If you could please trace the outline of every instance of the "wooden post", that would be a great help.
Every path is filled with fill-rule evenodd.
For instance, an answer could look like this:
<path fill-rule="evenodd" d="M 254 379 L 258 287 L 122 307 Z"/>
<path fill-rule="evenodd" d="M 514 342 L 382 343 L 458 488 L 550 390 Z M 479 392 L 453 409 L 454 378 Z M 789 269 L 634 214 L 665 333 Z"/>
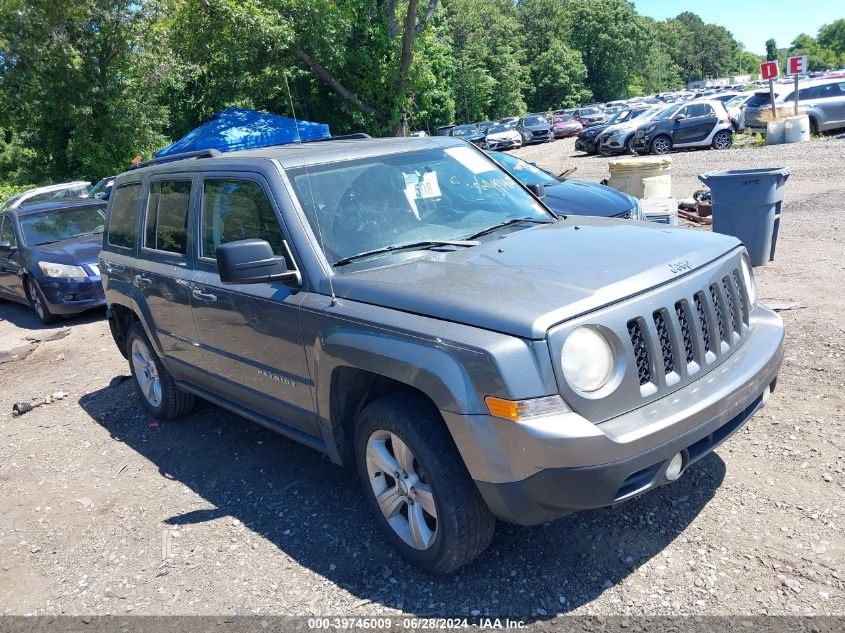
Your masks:
<path fill-rule="evenodd" d="M 770 97 L 773 120 L 777 120 L 777 113 L 775 103 L 775 96 L 773 84 L 773 79 L 769 79 L 769 83 Z"/>
<path fill-rule="evenodd" d="M 794 76 L 794 114 L 797 116 L 799 113 L 799 105 L 798 107 L 799 99 L 799 75 L 796 73 Z"/>

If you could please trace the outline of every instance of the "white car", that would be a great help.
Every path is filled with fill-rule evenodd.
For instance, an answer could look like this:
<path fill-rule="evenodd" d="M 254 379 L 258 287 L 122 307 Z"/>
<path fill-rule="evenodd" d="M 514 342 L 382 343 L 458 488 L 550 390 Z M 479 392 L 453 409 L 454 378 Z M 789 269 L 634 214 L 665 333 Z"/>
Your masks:
<path fill-rule="evenodd" d="M 489 127 L 486 131 L 485 142 L 487 149 L 494 150 L 516 149 L 521 147 L 523 142 L 522 136 L 520 132 L 506 124 L 500 123 Z"/>
<path fill-rule="evenodd" d="M 75 182 L 62 183 L 31 189 L 18 194 L 7 199 L 0 204 L 0 210 L 12 209 L 37 203 L 69 198 L 78 198 L 85 197 L 91 189 L 91 183 L 86 181 L 73 181 Z"/>
<path fill-rule="evenodd" d="M 725 107 L 731 117 L 735 131 L 740 131 L 745 129 L 745 104 L 754 96 L 754 92 L 747 92 L 736 95 L 725 103 Z"/>

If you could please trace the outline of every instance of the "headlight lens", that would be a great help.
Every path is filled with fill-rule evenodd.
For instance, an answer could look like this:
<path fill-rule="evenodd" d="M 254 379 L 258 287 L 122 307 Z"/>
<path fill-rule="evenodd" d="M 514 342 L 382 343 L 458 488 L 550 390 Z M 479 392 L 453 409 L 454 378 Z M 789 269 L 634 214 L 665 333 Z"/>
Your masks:
<path fill-rule="evenodd" d="M 567 337 L 562 349 L 561 365 L 564 377 L 571 386 L 581 391 L 590 392 L 596 391 L 605 385 L 610 379 L 614 370 L 614 355 L 612 347 L 605 337 L 592 327 L 584 326 L 575 329 Z"/>
<path fill-rule="evenodd" d="M 645 131 L 646 133 L 650 133 L 654 131 L 656 129 L 656 125 L 651 125 L 647 127 Z"/>
<path fill-rule="evenodd" d="M 741 269 L 743 280 L 751 307 L 752 309 L 756 304 L 756 284 L 749 258 L 747 253 L 743 253 L 741 263 Z"/>
<path fill-rule="evenodd" d="M 43 261 L 39 261 L 38 264 L 42 272 L 46 277 L 57 278 L 87 278 L 88 276 L 84 269 L 80 266 L 48 262 Z"/>

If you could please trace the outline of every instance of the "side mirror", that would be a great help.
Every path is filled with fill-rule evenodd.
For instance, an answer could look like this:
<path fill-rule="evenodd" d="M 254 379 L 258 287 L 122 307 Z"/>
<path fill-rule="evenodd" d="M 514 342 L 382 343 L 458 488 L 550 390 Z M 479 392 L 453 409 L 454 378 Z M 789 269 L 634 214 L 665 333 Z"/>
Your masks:
<path fill-rule="evenodd" d="M 541 184 L 529 184 L 525 187 L 536 197 L 543 202 L 545 199 L 545 185 Z"/>
<path fill-rule="evenodd" d="M 0 242 L 0 252 L 10 252 L 14 250 L 13 246 L 9 240 L 3 240 L 1 241 Z"/>
<path fill-rule="evenodd" d="M 274 254 L 271 246 L 267 241 L 258 239 L 246 239 L 220 245 L 216 250 L 219 275 L 223 284 L 243 284 L 279 282 L 284 283 L 291 283 L 299 281 L 299 276 L 297 272 L 288 270 L 285 258 Z"/>
<path fill-rule="evenodd" d="M 687 118 L 688 117 L 684 114 L 677 114 L 674 118 L 674 120 L 679 121 L 681 121 Z"/>

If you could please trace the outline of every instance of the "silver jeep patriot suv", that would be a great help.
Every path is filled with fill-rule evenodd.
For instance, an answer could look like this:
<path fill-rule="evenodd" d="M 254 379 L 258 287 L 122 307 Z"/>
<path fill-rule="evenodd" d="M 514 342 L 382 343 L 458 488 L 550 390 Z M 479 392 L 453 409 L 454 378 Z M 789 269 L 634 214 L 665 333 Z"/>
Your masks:
<path fill-rule="evenodd" d="M 558 217 L 484 154 L 458 138 L 346 139 L 220 154 L 208 151 L 144 163 L 115 179 L 100 262 L 114 340 L 129 362 L 141 401 L 162 420 L 188 413 L 197 396 L 277 431 L 356 469 L 376 521 L 403 555 L 431 573 L 449 573 L 477 557 L 492 539 L 496 518 L 529 526 L 580 510 L 612 505 L 674 480 L 743 425 L 773 391 L 783 355 L 783 327 L 779 316 L 757 303 L 754 277 L 743 245 L 727 236 L 624 220 Z"/>

